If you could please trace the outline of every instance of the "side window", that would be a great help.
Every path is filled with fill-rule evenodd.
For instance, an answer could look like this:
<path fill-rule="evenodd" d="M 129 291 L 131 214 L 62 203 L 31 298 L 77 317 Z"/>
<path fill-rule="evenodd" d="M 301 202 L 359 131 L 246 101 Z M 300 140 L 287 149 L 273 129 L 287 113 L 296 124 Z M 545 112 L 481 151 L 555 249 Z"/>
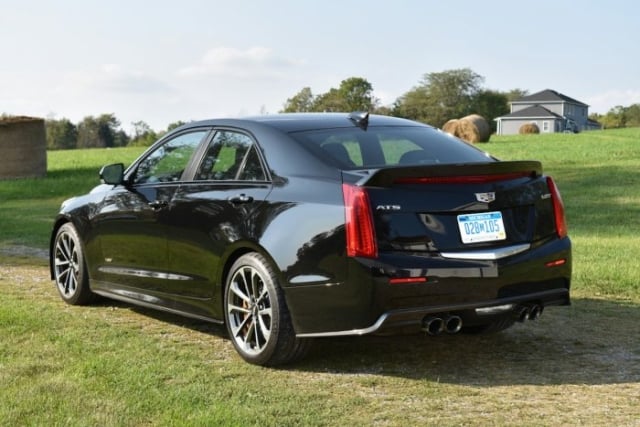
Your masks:
<path fill-rule="evenodd" d="M 266 180 L 266 177 L 258 155 L 255 144 L 249 151 L 245 159 L 245 163 L 240 175 L 239 179 L 245 181 L 262 181 Z"/>
<path fill-rule="evenodd" d="M 180 135 L 166 142 L 158 147 L 143 160 L 139 163 L 133 179 L 133 184 L 179 181 L 191 157 L 207 131 L 204 130 Z"/>
<path fill-rule="evenodd" d="M 195 150 L 207 131 L 199 131 L 181 135 L 168 141 L 159 147 L 145 158 L 138 166 L 134 178 L 134 184 L 144 183 L 163 182 L 177 181 L 181 178 L 182 174 Z"/>
<path fill-rule="evenodd" d="M 266 176 L 263 169 L 257 152 L 252 139 L 248 136 L 244 134 L 232 131 L 218 131 L 212 141 L 199 167 L 195 177 L 196 180 L 246 180 L 250 181 L 259 180 L 265 180 Z"/>

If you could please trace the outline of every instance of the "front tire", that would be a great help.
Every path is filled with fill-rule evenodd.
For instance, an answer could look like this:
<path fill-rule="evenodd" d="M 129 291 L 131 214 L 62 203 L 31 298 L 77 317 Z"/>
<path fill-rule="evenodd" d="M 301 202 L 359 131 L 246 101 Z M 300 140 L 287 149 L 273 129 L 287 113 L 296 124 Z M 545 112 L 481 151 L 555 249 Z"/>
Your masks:
<path fill-rule="evenodd" d="M 306 354 L 311 340 L 296 338 L 282 290 L 278 286 L 275 272 L 267 260 L 259 253 L 249 253 L 242 256 L 233 264 L 227 277 L 224 298 L 225 321 L 228 333 L 236 350 L 245 361 L 257 365 L 272 366 L 290 363 L 301 358 Z"/>
<path fill-rule="evenodd" d="M 58 292 L 63 300 L 70 305 L 85 305 L 94 301 L 97 296 L 90 290 L 87 270 L 82 247 L 78 234 L 74 226 L 70 223 L 63 224 L 56 234 L 52 254 L 54 278 Z"/>

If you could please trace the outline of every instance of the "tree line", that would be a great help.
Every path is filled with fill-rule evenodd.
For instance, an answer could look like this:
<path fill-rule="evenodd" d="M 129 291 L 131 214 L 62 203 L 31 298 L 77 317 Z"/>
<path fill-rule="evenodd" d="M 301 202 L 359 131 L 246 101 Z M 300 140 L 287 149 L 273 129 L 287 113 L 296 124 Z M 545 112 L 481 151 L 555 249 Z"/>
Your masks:
<path fill-rule="evenodd" d="M 517 88 L 505 92 L 493 90 L 483 87 L 484 77 L 467 68 L 430 73 L 426 73 L 417 85 L 402 95 L 391 106 L 381 106 L 378 99 L 373 96 L 373 86 L 364 78 L 352 77 L 342 81 L 338 88 L 332 88 L 326 93 L 314 95 L 310 87 L 305 87 L 286 101 L 282 112 L 313 112 L 354 111 L 359 110 L 400 117 L 427 123 L 441 128 L 448 120 L 459 118 L 472 114 L 478 114 L 484 117 L 495 132 L 496 125 L 494 119 L 510 113 L 510 102 L 528 95 L 530 91 Z M 589 118 L 602 124 L 603 128 L 640 127 L 640 104 L 633 104 L 627 107 L 621 106 L 614 107 L 605 114 L 591 113 Z"/>
<path fill-rule="evenodd" d="M 342 81 L 338 88 L 332 88 L 326 93 L 314 95 L 310 87 L 305 87 L 286 101 L 282 112 L 368 111 L 379 114 L 396 116 L 431 124 L 441 128 L 448 120 L 462 117 L 472 114 L 480 114 L 495 128 L 494 118 L 510 113 L 509 101 L 528 95 L 528 90 L 516 89 L 504 92 L 483 88 L 484 77 L 467 68 L 425 74 L 419 83 L 401 96 L 391 106 L 381 106 L 379 100 L 373 96 L 373 86 L 366 79 L 359 77 L 352 77 Z"/>
<path fill-rule="evenodd" d="M 132 122 L 133 131 L 131 136 L 120 128 L 121 124 L 114 114 L 103 114 L 98 116 L 88 116 L 76 124 L 65 118 L 61 119 L 49 119 L 45 120 L 47 148 L 52 150 L 59 149 L 92 148 L 99 148 L 133 146 L 149 146 L 165 133 L 185 123 L 178 121 L 170 124 L 166 131 L 156 132 L 144 121 Z"/>
<path fill-rule="evenodd" d="M 612 108 L 605 114 L 594 113 L 589 115 L 589 118 L 598 122 L 603 125 L 603 129 L 633 127 L 640 127 L 640 104 L 636 103 L 626 107 L 618 105 Z"/>
<path fill-rule="evenodd" d="M 441 127 L 449 120 L 475 114 L 483 116 L 495 132 L 495 118 L 510 113 L 510 102 L 530 94 L 527 90 L 517 88 L 503 92 L 484 87 L 484 77 L 467 68 L 425 73 L 418 84 L 399 97 L 391 105 L 383 106 L 375 96 L 372 84 L 362 77 L 351 77 L 342 81 L 337 88 L 330 88 L 326 93 L 314 94 L 310 87 L 305 87 L 285 101 L 281 112 L 338 112 L 367 111 L 378 114 L 395 116 L 418 121 Z M 80 123 L 75 124 L 66 119 L 46 121 L 48 149 L 62 149 L 104 147 L 117 147 L 131 145 L 150 145 L 166 132 L 185 123 L 181 121 L 170 124 L 165 132 L 156 132 L 143 121 L 132 123 L 133 131 L 130 135 L 121 130 L 119 120 L 112 114 L 103 114 L 99 116 L 86 116 Z M 640 104 L 634 104 L 628 107 L 616 106 L 604 115 L 595 113 L 588 116 L 593 120 L 600 122 L 604 128 L 629 127 L 640 126 Z"/>

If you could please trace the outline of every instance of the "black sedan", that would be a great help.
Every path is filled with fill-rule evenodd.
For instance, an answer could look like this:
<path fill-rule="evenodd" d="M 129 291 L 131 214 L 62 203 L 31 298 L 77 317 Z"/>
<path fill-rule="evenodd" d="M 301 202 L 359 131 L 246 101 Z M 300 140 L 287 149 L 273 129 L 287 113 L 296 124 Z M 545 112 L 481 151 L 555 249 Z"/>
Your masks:
<path fill-rule="evenodd" d="M 89 193 L 64 202 L 52 228 L 50 254 L 51 275 L 64 302 L 85 305 L 102 296 L 225 325 L 237 351 L 247 362 L 262 365 L 290 363 L 304 356 L 312 339 L 319 337 L 423 331 L 429 334 L 500 331 L 519 321 L 537 319 L 547 306 L 570 304 L 571 250 L 561 197 L 553 180 L 543 174 L 539 161 L 499 161 L 482 151 L 432 127 L 403 119 L 357 113 L 328 114 L 293 114 L 193 122 L 176 129 L 158 141 L 127 169 L 121 164 L 106 165 L 99 173 L 103 183 Z"/>

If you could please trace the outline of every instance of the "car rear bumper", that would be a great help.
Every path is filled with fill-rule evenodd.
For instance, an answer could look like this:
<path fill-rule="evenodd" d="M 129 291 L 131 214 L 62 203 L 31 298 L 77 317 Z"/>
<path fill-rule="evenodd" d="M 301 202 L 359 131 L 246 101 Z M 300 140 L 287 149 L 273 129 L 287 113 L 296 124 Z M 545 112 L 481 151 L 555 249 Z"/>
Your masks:
<path fill-rule="evenodd" d="M 462 304 L 446 306 L 428 307 L 419 307 L 404 309 L 392 310 L 381 315 L 374 324 L 366 328 L 337 331 L 296 334 L 301 338 L 361 335 L 389 332 L 399 330 L 422 330 L 425 320 L 432 316 L 458 316 L 464 326 L 472 326 L 481 324 L 499 316 L 509 315 L 514 316 L 514 320 L 518 315 L 520 307 L 537 305 L 541 307 L 556 305 L 570 305 L 569 289 L 557 289 L 549 291 L 529 294 L 522 296 L 469 304 Z"/>
<path fill-rule="evenodd" d="M 349 281 L 345 283 L 333 283 L 320 287 L 303 287 L 287 290 L 287 298 L 298 337 L 316 337 L 389 333 L 398 328 L 420 330 L 426 317 L 436 315 L 458 315 L 466 327 L 490 322 L 491 317 L 508 315 L 510 311 L 515 315 L 520 307 L 537 305 L 541 307 L 570 304 L 571 259 L 571 241 L 566 238 L 554 240 L 509 257 L 485 260 L 445 258 L 441 256 L 430 256 L 392 253 L 382 254 L 376 260 L 355 258 L 349 264 Z M 392 282 L 393 278 L 424 278 L 419 282 Z"/>

